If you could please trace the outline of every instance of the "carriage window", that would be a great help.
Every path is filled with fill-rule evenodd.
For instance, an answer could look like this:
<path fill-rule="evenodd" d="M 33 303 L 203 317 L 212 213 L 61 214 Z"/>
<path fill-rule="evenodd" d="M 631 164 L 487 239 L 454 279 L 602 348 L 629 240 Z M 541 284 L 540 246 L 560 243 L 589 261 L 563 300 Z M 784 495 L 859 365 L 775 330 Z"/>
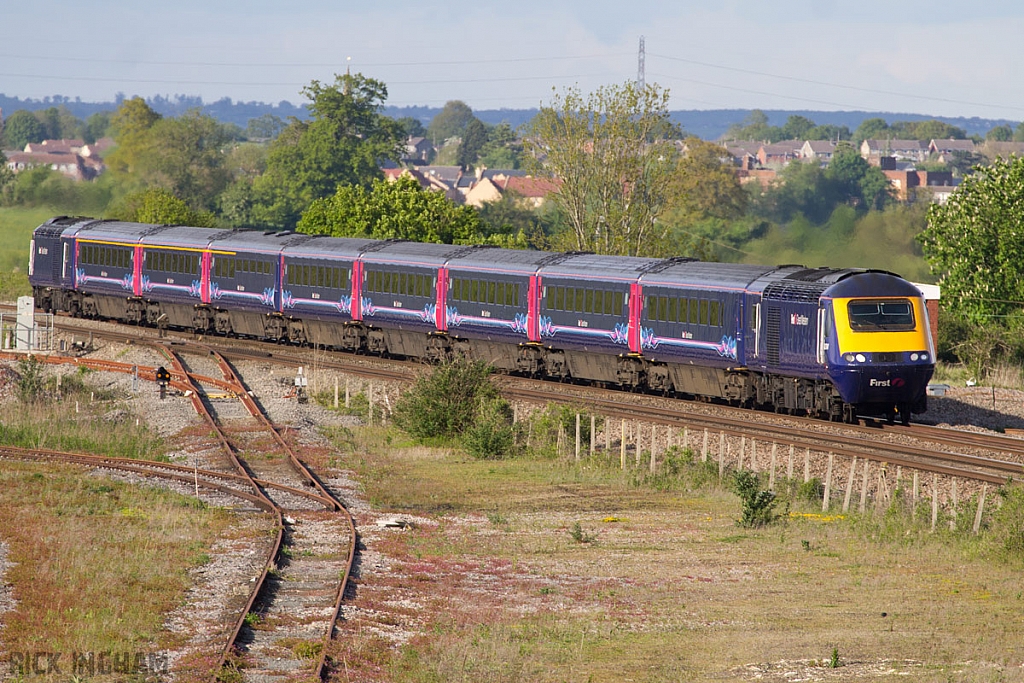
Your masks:
<path fill-rule="evenodd" d="M 708 325 L 709 304 L 708 300 L 700 300 L 700 325 Z"/>
<path fill-rule="evenodd" d="M 709 324 L 713 326 L 719 326 L 722 324 L 720 320 L 720 302 L 713 300 L 710 303 L 710 320 Z"/>
<path fill-rule="evenodd" d="M 688 299 L 688 322 L 691 324 L 697 324 L 699 320 L 699 304 L 697 299 Z"/>
<path fill-rule="evenodd" d="M 871 301 L 859 300 L 851 301 L 848 305 L 848 311 L 851 328 L 855 331 L 909 331 L 915 329 L 915 321 L 913 307 L 910 300 L 904 299 Z"/>

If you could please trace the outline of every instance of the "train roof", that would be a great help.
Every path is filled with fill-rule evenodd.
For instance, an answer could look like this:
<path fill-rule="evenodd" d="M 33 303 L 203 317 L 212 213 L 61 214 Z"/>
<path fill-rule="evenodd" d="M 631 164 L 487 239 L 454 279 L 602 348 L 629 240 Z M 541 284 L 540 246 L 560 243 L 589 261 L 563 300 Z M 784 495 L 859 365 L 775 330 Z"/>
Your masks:
<path fill-rule="evenodd" d="M 635 282 L 642 273 L 665 261 L 661 259 L 599 255 L 595 254 L 570 252 L 560 255 L 565 258 L 555 258 L 540 268 L 540 275 L 573 278 L 583 278 L 591 280 L 602 280 Z"/>
<path fill-rule="evenodd" d="M 144 246 L 154 247 L 159 246 L 198 249 L 205 249 L 211 240 L 216 238 L 216 236 L 230 234 L 229 230 L 183 226 L 156 225 L 145 231 L 139 236 L 138 243 Z"/>
<path fill-rule="evenodd" d="M 232 230 L 230 231 L 221 231 L 217 234 L 210 235 L 209 247 L 216 251 L 234 252 L 239 254 L 250 253 L 269 255 L 277 255 L 289 245 L 310 240 L 311 236 L 288 231 L 284 232 L 248 230 Z"/>
<path fill-rule="evenodd" d="M 284 250 L 284 256 L 289 257 L 314 258 L 341 258 L 352 261 L 368 248 L 383 242 L 379 240 L 364 238 L 337 238 L 318 235 L 314 236 L 302 235 L 305 239 L 301 240 L 295 240 L 296 235 L 292 235 L 293 242 L 288 243 Z"/>
<path fill-rule="evenodd" d="M 521 275 L 532 275 L 545 263 L 560 255 L 547 252 L 528 250 L 515 250 L 491 248 L 477 248 L 464 250 L 452 256 L 448 264 L 449 268 L 453 270 L 470 270 Z"/>
<path fill-rule="evenodd" d="M 822 296 L 833 298 L 842 298 L 872 296 L 892 296 L 919 297 L 923 296 L 917 286 L 892 273 L 881 271 L 870 270 L 853 273 L 842 278 L 823 291 Z"/>
<path fill-rule="evenodd" d="M 109 241 L 116 242 L 127 242 L 135 245 L 141 237 L 149 232 L 163 228 L 165 226 L 106 220 L 86 220 L 74 224 L 64 231 L 63 237 L 76 237 L 83 240 Z"/>
<path fill-rule="evenodd" d="M 728 289 L 746 289 L 750 284 L 766 274 L 776 270 L 774 267 L 744 264 L 708 262 L 682 259 L 670 259 L 644 272 L 640 277 L 641 284 L 648 285 L 681 286 Z"/>
<path fill-rule="evenodd" d="M 369 246 L 362 252 L 361 259 L 368 263 L 392 265 L 410 265 L 432 267 L 438 268 L 443 266 L 454 256 L 467 249 L 478 249 L 482 247 L 429 243 L 423 243 L 397 240 L 383 242 Z"/>

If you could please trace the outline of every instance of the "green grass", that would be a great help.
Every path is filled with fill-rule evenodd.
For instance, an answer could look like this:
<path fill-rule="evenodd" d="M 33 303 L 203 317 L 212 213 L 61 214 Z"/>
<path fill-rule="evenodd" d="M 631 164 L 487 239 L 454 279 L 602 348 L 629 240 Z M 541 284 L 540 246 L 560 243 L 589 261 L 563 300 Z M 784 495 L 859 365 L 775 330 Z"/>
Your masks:
<path fill-rule="evenodd" d="M 63 212 L 47 208 L 0 207 L 0 301 L 13 301 L 19 296 L 32 294 L 28 285 L 27 268 L 30 242 L 33 230 L 48 219 Z"/>
<path fill-rule="evenodd" d="M 373 550 L 389 558 L 388 569 L 362 578 L 373 591 L 359 591 L 354 605 L 373 617 L 356 618 L 332 652 L 336 661 L 344 661 L 352 675 L 410 683 L 434 681 L 656 681 L 746 679 L 755 665 L 782 681 L 787 670 L 804 679 L 820 678 L 839 652 L 844 675 L 860 680 L 965 681 L 1015 680 L 1024 634 L 1019 556 L 1000 563 L 984 552 L 984 541 L 963 528 L 931 534 L 923 516 L 915 522 L 897 510 L 872 516 L 821 514 L 821 503 L 799 500 L 797 483 L 780 483 L 780 493 L 795 513 L 772 527 L 739 531 L 740 501 L 698 463 L 679 462 L 674 478 L 618 469 L 618 452 L 574 464 L 573 459 L 523 458 L 493 462 L 474 460 L 455 450 L 412 445 L 398 432 L 362 428 L 333 434 L 342 454 L 337 464 L 353 468 L 375 508 L 424 516 L 432 522 L 375 540 Z M 417 635 L 400 647 L 371 634 L 390 624 L 407 624 Z M 394 606 L 421 603 L 420 611 Z"/>
<path fill-rule="evenodd" d="M 188 583 L 187 570 L 209 560 L 209 545 L 232 524 L 229 513 L 206 508 L 191 499 L 162 490 L 133 486 L 89 475 L 78 468 L 7 462 L 0 472 L 0 532 L 10 547 L 11 567 L 4 578 L 12 585 L 18 608 L 5 616 L 0 641 L 7 652 L 45 651 L 54 652 L 150 652 L 168 645 L 169 634 L 163 630 L 164 614 L 181 602 Z"/>
<path fill-rule="evenodd" d="M 3 418 L 0 422 L 0 443 L 13 446 L 91 453 L 115 457 L 166 460 L 166 446 L 156 433 L 150 430 L 144 421 L 136 419 L 129 407 L 117 396 L 108 392 L 95 391 L 83 382 L 80 375 L 71 374 L 63 378 L 59 402 L 56 398 L 56 384 L 52 377 L 47 380 L 37 400 L 23 400 L 5 406 Z"/>

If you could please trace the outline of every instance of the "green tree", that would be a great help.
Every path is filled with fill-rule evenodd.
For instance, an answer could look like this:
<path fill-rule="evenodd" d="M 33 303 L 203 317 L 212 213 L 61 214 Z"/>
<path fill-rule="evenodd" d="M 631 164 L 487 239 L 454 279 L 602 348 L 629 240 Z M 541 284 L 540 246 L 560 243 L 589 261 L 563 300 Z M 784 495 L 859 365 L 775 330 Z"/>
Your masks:
<path fill-rule="evenodd" d="M 479 155 L 479 163 L 487 168 L 500 169 L 516 169 L 520 168 L 522 147 L 510 125 L 505 121 L 488 130 L 488 141 L 481 149 Z"/>
<path fill-rule="evenodd" d="M 35 115 L 43 125 L 45 139 L 73 139 L 80 135 L 83 123 L 69 111 L 63 103 L 59 107 L 52 107 L 42 110 L 36 111 Z"/>
<path fill-rule="evenodd" d="M 142 182 L 137 175 L 149 158 L 150 130 L 162 117 L 156 112 L 139 96 L 131 99 L 123 101 L 111 117 L 110 126 L 116 145 L 105 158 L 105 162 L 112 174 L 127 185 L 141 186 Z"/>
<path fill-rule="evenodd" d="M 1003 142 L 1012 141 L 1014 136 L 1013 128 L 1007 124 L 1002 124 L 991 129 L 986 133 L 985 138 L 988 141 L 994 141 Z"/>
<path fill-rule="evenodd" d="M 421 121 L 411 116 L 397 118 L 397 122 L 401 127 L 406 137 L 426 137 L 427 133 L 427 129 L 423 125 Z"/>
<path fill-rule="evenodd" d="M 298 224 L 299 232 L 340 237 L 366 237 L 378 239 L 405 239 L 424 242 L 447 243 L 469 243 L 480 240 L 483 225 L 474 207 L 454 204 L 441 193 L 422 189 L 417 181 L 407 177 L 401 177 L 395 181 L 375 180 L 370 191 L 360 185 L 340 185 L 333 196 L 315 200 L 303 214 Z"/>
<path fill-rule="evenodd" d="M 15 175 L 7 165 L 7 157 L 0 150 L 0 197 L 4 196 L 4 188 L 12 184 L 15 179 Z"/>
<path fill-rule="evenodd" d="M 488 133 L 484 124 L 474 116 L 467 124 L 458 147 L 456 163 L 466 170 L 477 161 L 480 151 L 488 141 Z"/>
<path fill-rule="evenodd" d="M 821 124 L 807 131 L 805 140 L 850 140 L 852 136 L 848 127 L 831 124 Z"/>
<path fill-rule="evenodd" d="M 890 199 L 889 184 L 884 174 L 879 168 L 871 166 L 850 144 L 842 144 L 836 150 L 826 172 L 826 178 L 835 185 L 835 192 L 848 203 L 869 208 L 881 208 Z"/>
<path fill-rule="evenodd" d="M 1024 123 L 1020 123 L 1014 130 L 1014 135 L 1013 140 L 1019 142 L 1024 142 Z"/>
<path fill-rule="evenodd" d="M 140 169 L 147 184 L 163 187 L 173 195 L 182 199 L 195 209 L 210 209 L 216 197 L 228 183 L 229 175 L 225 165 L 226 158 L 224 148 L 228 141 L 223 128 L 216 120 L 193 109 L 179 117 L 162 119 L 156 122 L 149 131 L 145 157 Z"/>
<path fill-rule="evenodd" d="M 42 123 L 30 112 L 26 110 L 17 110 L 8 117 L 4 123 L 3 133 L 6 146 L 11 149 L 22 149 L 29 143 L 41 142 L 45 137 L 45 129 Z"/>
<path fill-rule="evenodd" d="M 325 85 L 315 80 L 302 91 L 312 102 L 308 105 L 313 120 L 307 122 L 293 121 L 272 144 L 268 155 L 266 172 L 255 181 L 253 188 L 256 200 L 255 216 L 261 223 L 280 226 L 291 226 L 314 200 L 332 195 L 340 184 L 367 186 L 381 175 L 379 164 L 384 160 L 397 160 L 401 156 L 404 137 L 400 125 L 380 112 L 387 97 L 387 87 L 381 82 L 358 74 L 337 75 L 333 85 Z"/>
<path fill-rule="evenodd" d="M 724 137 L 727 139 L 764 141 L 775 142 L 783 139 L 782 128 L 770 126 L 768 116 L 761 109 L 755 109 L 749 113 L 742 123 L 731 126 L 727 131 Z"/>
<path fill-rule="evenodd" d="M 990 165 L 967 177 L 944 205 L 931 205 L 928 214 L 928 226 L 919 238 L 932 272 L 940 277 L 939 283 L 943 290 L 943 309 L 982 325 L 992 317 L 1019 313 L 1024 302 L 1024 278 L 1019 277 L 1024 268 L 1024 158 L 1013 157 L 1009 160 L 998 158 Z"/>
<path fill-rule="evenodd" d="M 471 108 L 460 100 L 453 100 L 447 102 L 439 113 L 435 115 L 427 129 L 427 135 L 433 142 L 435 146 L 440 146 L 449 138 L 462 135 L 470 121 L 475 118 Z"/>
<path fill-rule="evenodd" d="M 784 139 L 809 139 L 808 134 L 816 125 L 813 121 L 805 117 L 797 115 L 790 115 L 782 128 L 781 134 Z"/>
<path fill-rule="evenodd" d="M 243 134 L 244 138 L 251 141 L 267 141 L 275 139 L 285 127 L 285 123 L 281 118 L 269 113 L 265 113 L 260 116 L 249 119 Z"/>
<path fill-rule="evenodd" d="M 897 121 L 892 124 L 893 138 L 925 140 L 940 139 L 967 139 L 966 131 L 936 119 L 930 120 L 913 122 Z"/>
<path fill-rule="evenodd" d="M 125 221 L 158 224 L 173 224 L 200 227 L 216 227 L 216 220 L 212 213 L 194 210 L 184 201 L 163 188 L 152 188 L 128 194 L 110 209 L 110 217 Z"/>
<path fill-rule="evenodd" d="M 639 89 L 632 81 L 623 85 L 603 87 L 584 98 L 578 88 L 568 88 L 563 95 L 556 94 L 549 106 L 543 107 L 531 123 L 527 142 L 533 165 L 550 173 L 561 181 L 560 189 L 551 197 L 561 210 L 570 228 L 567 246 L 574 249 L 613 254 L 644 255 L 651 252 L 657 238 L 654 221 L 664 208 L 668 182 L 676 153 L 673 145 L 663 142 L 649 142 L 651 130 L 668 120 L 668 93 L 654 84 Z"/>
<path fill-rule="evenodd" d="M 93 113 L 87 118 L 82 128 L 82 135 L 83 139 L 86 143 L 91 144 L 106 136 L 110 127 L 112 114 L 107 111 Z"/>
<path fill-rule="evenodd" d="M 678 223 L 689 224 L 709 218 L 738 219 L 746 212 L 749 195 L 741 186 L 730 164 L 725 161 L 729 154 L 722 146 L 692 137 L 685 139 L 685 152 L 679 160 L 669 180 L 667 210 Z"/>
<path fill-rule="evenodd" d="M 854 132 L 852 136 L 853 143 L 858 146 L 866 139 L 888 139 L 894 137 L 886 120 L 881 118 L 870 118 L 862 121 Z"/>

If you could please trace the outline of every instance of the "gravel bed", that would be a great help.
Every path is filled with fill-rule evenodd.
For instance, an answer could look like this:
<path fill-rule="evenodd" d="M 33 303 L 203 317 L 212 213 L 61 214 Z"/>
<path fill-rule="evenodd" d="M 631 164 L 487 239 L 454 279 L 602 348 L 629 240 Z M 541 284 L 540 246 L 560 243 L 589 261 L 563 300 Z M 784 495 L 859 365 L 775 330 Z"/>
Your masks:
<path fill-rule="evenodd" d="M 269 515 L 246 514 L 238 516 L 235 531 L 236 538 L 221 538 L 215 541 L 209 553 L 211 561 L 189 571 L 192 586 L 187 591 L 182 605 L 169 613 L 164 624 L 170 632 L 181 635 L 184 639 L 182 645 L 167 652 L 172 671 L 176 669 L 183 658 L 199 653 L 218 657 L 227 639 L 230 629 L 247 600 L 253 582 L 258 578 L 273 540 L 273 518 Z M 259 544 L 251 542 L 253 538 L 263 539 Z"/>

